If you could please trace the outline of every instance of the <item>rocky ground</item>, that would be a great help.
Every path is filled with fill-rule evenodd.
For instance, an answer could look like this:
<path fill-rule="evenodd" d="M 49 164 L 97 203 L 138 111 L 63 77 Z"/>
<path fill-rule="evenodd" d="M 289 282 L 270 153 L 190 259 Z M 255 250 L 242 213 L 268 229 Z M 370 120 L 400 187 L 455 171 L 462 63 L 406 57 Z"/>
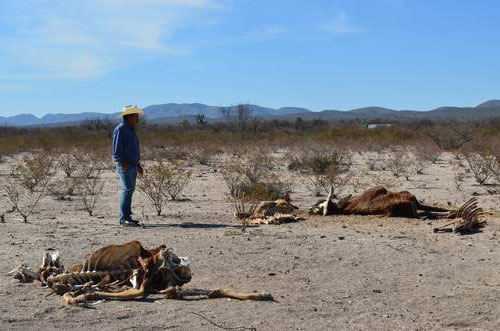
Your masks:
<path fill-rule="evenodd" d="M 364 154 L 355 157 L 356 187 L 350 187 L 347 192 L 355 193 L 374 185 L 384 183 L 391 189 L 408 189 L 423 201 L 443 206 L 458 206 L 475 194 L 488 213 L 485 218 L 488 222 L 482 232 L 465 236 L 449 233 L 434 234 L 433 228 L 446 222 L 375 217 L 309 217 L 305 211 L 316 199 L 298 177 L 292 199 L 307 219 L 299 223 L 250 227 L 243 232 L 234 218 L 232 206 L 225 197 L 226 187 L 219 173 L 200 165 L 193 167 L 194 179 L 185 192 L 187 200 L 180 202 L 169 202 L 163 216 L 158 217 L 140 192 L 135 192 L 134 213 L 145 225 L 140 228 L 124 228 L 117 225 L 119 183 L 115 173 L 107 170 L 105 192 L 92 218 L 83 210 L 78 200 L 60 202 L 48 196 L 41 202 L 39 210 L 26 225 L 14 213 L 6 215 L 6 223 L 0 224 L 0 329 L 157 329 L 197 330 L 218 329 L 213 323 L 228 328 L 243 327 L 264 330 L 381 329 L 485 329 L 496 330 L 500 328 L 500 309 L 497 303 L 500 297 L 500 218 L 496 212 L 498 195 L 490 195 L 468 175 L 460 192 L 454 188 L 449 155 L 408 181 L 403 178 L 396 178 L 386 171 L 370 172 L 365 162 L 374 155 Z M 188 287 L 227 287 L 248 291 L 270 291 L 277 302 L 250 302 L 222 299 L 195 301 L 162 300 L 158 297 L 129 302 L 109 301 L 90 309 L 66 306 L 58 296 L 36 283 L 20 284 L 4 274 L 23 262 L 37 267 L 45 250 L 52 248 L 60 251 L 62 261 L 67 267 L 82 260 L 87 254 L 107 244 L 124 242 L 139 239 L 147 248 L 166 243 L 177 255 L 191 257 L 194 276 Z M 0 163 L 0 186 L 4 185 L 13 159 Z M 5 194 L 0 192 L 0 210 L 8 210 L 9 204 Z"/>

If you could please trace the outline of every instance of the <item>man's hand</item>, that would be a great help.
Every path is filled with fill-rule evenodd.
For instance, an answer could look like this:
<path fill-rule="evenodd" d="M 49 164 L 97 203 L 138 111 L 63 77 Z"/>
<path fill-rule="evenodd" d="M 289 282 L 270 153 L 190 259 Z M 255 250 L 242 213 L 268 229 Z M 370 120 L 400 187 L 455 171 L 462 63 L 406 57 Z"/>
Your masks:
<path fill-rule="evenodd" d="M 122 167 L 124 171 L 127 171 L 130 163 L 130 161 L 125 161 L 122 163 Z"/>
<path fill-rule="evenodd" d="M 144 171 L 143 167 L 139 164 L 138 163 L 138 167 L 137 171 L 138 169 L 138 173 L 141 177 L 143 175 Z"/>

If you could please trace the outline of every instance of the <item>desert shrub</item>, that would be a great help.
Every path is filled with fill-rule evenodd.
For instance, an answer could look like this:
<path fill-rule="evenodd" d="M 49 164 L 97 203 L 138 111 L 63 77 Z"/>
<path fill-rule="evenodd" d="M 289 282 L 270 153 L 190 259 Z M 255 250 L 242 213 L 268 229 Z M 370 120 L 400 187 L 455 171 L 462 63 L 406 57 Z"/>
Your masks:
<path fill-rule="evenodd" d="M 240 188 L 245 184 L 245 180 L 239 171 L 240 166 L 236 164 L 238 160 L 232 160 L 227 162 L 219 168 L 221 174 L 229 190 L 228 199 L 232 202 L 235 209 L 235 216 L 240 219 L 243 220 L 249 217 L 255 207 L 249 207 L 249 205 L 254 206 L 259 200 L 246 194 L 244 190 Z"/>
<path fill-rule="evenodd" d="M 157 156 L 161 159 L 167 160 L 171 162 L 182 161 L 188 161 L 190 158 L 190 152 L 188 148 L 186 148 L 178 146 L 170 146 L 168 147 L 163 149 L 159 151 Z"/>
<path fill-rule="evenodd" d="M 156 163 L 149 166 L 147 170 L 143 175 L 138 177 L 138 182 L 137 186 L 139 190 L 143 193 L 152 204 L 156 210 L 159 217 L 163 209 L 165 194 L 166 196 L 167 190 L 168 170 L 166 165 L 160 161 Z"/>
<path fill-rule="evenodd" d="M 105 183 L 96 172 L 94 175 L 90 177 L 85 176 L 73 177 L 73 185 L 74 189 L 78 194 L 79 200 L 80 200 L 85 211 L 88 212 L 89 216 L 92 216 L 96 206 L 101 197 Z"/>
<path fill-rule="evenodd" d="M 216 155 L 221 153 L 221 151 L 220 150 L 216 150 L 212 148 L 206 148 L 203 147 L 195 149 L 192 153 L 192 159 L 198 163 L 198 164 L 208 166 L 212 168 L 214 167 L 215 159 Z"/>
<path fill-rule="evenodd" d="M 270 152 L 262 149 L 255 151 L 242 150 L 235 154 L 233 159 L 229 162 L 224 170 L 229 170 L 242 176 L 245 181 L 251 184 L 256 184 L 266 182 L 273 177 L 276 167 L 276 163 Z"/>
<path fill-rule="evenodd" d="M 27 222 L 29 217 L 33 214 L 41 200 L 45 196 L 47 187 L 53 175 L 52 167 L 53 163 L 51 158 L 40 153 L 24 157 L 20 162 L 12 167 L 10 177 L 7 178 L 7 184 L 3 186 L 8 199 L 11 203 L 15 211 L 20 214 L 24 222 Z"/>
<path fill-rule="evenodd" d="M 288 167 L 291 170 L 297 170 L 307 177 L 308 185 L 315 195 L 319 195 L 322 193 L 328 193 L 332 187 L 335 197 L 342 192 L 352 178 L 350 170 L 352 163 L 352 156 L 349 151 L 332 149 L 326 148 L 319 148 L 298 152 L 291 155 Z"/>
<path fill-rule="evenodd" d="M 16 212 L 23 218 L 23 222 L 28 222 L 28 219 L 33 213 L 36 209 L 40 200 L 44 197 L 46 185 L 46 183 L 40 186 L 38 190 L 28 190 L 24 188 L 17 183 L 7 180 L 7 184 L 4 185 L 4 189 L 7 194 L 7 197 L 11 203 Z"/>
<path fill-rule="evenodd" d="M 491 153 L 491 151 L 486 148 L 478 148 L 476 149 L 469 149 L 464 151 L 464 156 L 467 163 L 476 181 L 479 185 L 483 185 L 487 183 L 487 181 L 493 177 L 493 170 L 495 166 L 496 161 L 495 157 Z"/>
<path fill-rule="evenodd" d="M 397 177 L 404 176 L 408 181 L 412 173 L 413 160 L 407 150 L 403 148 L 398 148 L 393 150 L 385 161 L 385 168 L 391 172 L 395 176 Z"/>
<path fill-rule="evenodd" d="M 290 152 L 292 153 L 287 153 L 284 158 L 285 162 L 289 163 L 288 164 L 287 169 L 293 171 L 299 171 L 304 170 L 304 163 L 302 157 L 303 157 L 302 153 L 298 152 Z"/>
<path fill-rule="evenodd" d="M 442 151 L 434 144 L 430 144 L 426 143 L 424 144 L 415 144 L 412 150 L 413 153 L 418 161 L 426 163 L 436 163 L 442 155 Z"/>
<path fill-rule="evenodd" d="M 62 170 L 65 174 L 67 178 L 70 178 L 72 175 L 77 169 L 79 162 L 75 156 L 73 154 L 69 153 L 65 153 L 60 155 L 57 159 L 57 162 L 58 168 Z"/>
<path fill-rule="evenodd" d="M 220 107 L 219 111 L 226 124 L 228 129 L 234 134 L 242 135 L 247 131 L 251 131 L 252 127 L 259 124 L 252 115 L 253 109 L 248 105 L 240 104 L 235 106 L 229 107 Z"/>
<path fill-rule="evenodd" d="M 47 187 L 48 193 L 52 196 L 57 200 L 71 200 L 71 196 L 75 193 L 75 189 L 74 180 L 66 178 L 61 180 L 54 180 L 49 183 Z"/>
<path fill-rule="evenodd" d="M 349 151 L 342 150 L 336 150 L 327 152 L 315 151 L 312 156 L 306 163 L 310 169 L 313 175 L 311 183 L 315 189 L 318 195 L 320 189 L 324 193 L 328 193 L 332 188 L 333 196 L 335 197 L 339 195 L 345 188 L 352 178 L 352 174 L 350 170 L 352 163 L 352 157 Z"/>
<path fill-rule="evenodd" d="M 48 182 L 54 173 L 54 161 L 52 156 L 42 153 L 36 153 L 22 157 L 21 161 L 14 166 L 11 172 L 11 175 L 17 178 L 22 186 L 27 189 L 32 193 L 33 193 L 35 189 L 41 186 L 46 186 Z"/>
<path fill-rule="evenodd" d="M 106 138 L 111 139 L 113 131 L 117 123 L 110 120 L 96 119 L 92 120 L 85 120 L 78 126 L 82 129 L 88 132 L 96 133 Z M 141 123 L 142 125 L 142 120 Z"/>
<path fill-rule="evenodd" d="M 291 186 L 289 182 L 279 177 L 276 172 L 276 164 L 274 158 L 268 153 L 262 150 L 257 152 L 243 153 L 232 158 L 220 167 L 220 171 L 227 185 L 231 196 L 237 192 L 243 192 L 247 195 L 250 195 L 259 200 L 274 200 L 280 198 L 288 199 L 291 190 Z"/>
<path fill-rule="evenodd" d="M 236 148 L 227 153 L 219 166 L 221 172 L 223 176 L 233 174 L 241 177 L 242 180 L 252 183 L 257 183 L 265 181 L 270 174 L 276 169 L 276 163 L 269 151 L 261 149 L 257 150 L 252 150 L 249 148 Z"/>
<path fill-rule="evenodd" d="M 170 162 L 183 161 L 187 161 L 191 159 L 192 153 L 191 148 L 182 146 L 171 146 L 160 144 L 153 144 L 151 145 L 146 145 L 142 148 L 141 152 L 141 156 L 142 160 L 155 161 L 162 160 Z"/>
<path fill-rule="evenodd" d="M 77 173 L 76 177 L 84 177 L 89 179 L 95 177 L 99 177 L 101 171 L 107 168 L 105 158 L 103 154 L 95 151 L 79 151 L 74 154 L 77 166 L 76 169 Z"/>
<path fill-rule="evenodd" d="M 494 192 L 499 191 L 498 186 L 500 186 L 500 144 L 497 143 L 492 146 L 491 147 L 491 155 L 493 159 L 490 166 L 491 168 L 492 180 L 493 178 L 494 183 L 497 187 L 496 191 Z"/>
<path fill-rule="evenodd" d="M 288 170 L 296 170 L 314 173 L 317 174 L 325 173 L 329 168 L 337 168 L 342 172 L 346 171 L 352 166 L 352 157 L 349 152 L 342 150 L 332 150 L 326 147 L 321 149 L 313 149 L 309 151 L 303 151 L 295 153 L 290 156 L 290 162 L 288 166 Z"/>
<path fill-rule="evenodd" d="M 243 228 L 248 224 L 248 219 L 254 212 L 260 200 L 250 194 L 243 189 L 238 188 L 229 197 L 232 202 L 235 209 L 235 216 L 242 221 Z"/>
<path fill-rule="evenodd" d="M 420 154 L 416 149 L 414 150 L 413 150 L 411 154 L 408 155 L 409 161 L 410 163 L 411 161 L 411 166 L 416 174 L 423 174 L 425 169 L 430 166 L 430 162 L 426 157 L 426 155 Z"/>
<path fill-rule="evenodd" d="M 276 171 L 276 165 L 274 160 L 270 154 L 262 150 L 254 152 L 242 154 L 231 158 L 222 165 L 219 170 L 229 190 L 228 197 L 232 201 L 235 208 L 237 217 L 243 219 L 249 216 L 249 213 L 259 201 L 274 200 L 281 198 L 289 200 L 292 187 L 292 183 L 286 179 L 280 178 Z"/>
<path fill-rule="evenodd" d="M 241 183 L 238 187 L 239 192 L 245 194 L 245 196 L 260 200 L 261 201 L 269 201 L 279 199 L 281 198 L 286 200 L 290 199 L 291 186 L 289 182 L 280 180 L 276 177 L 268 177 L 269 182 L 255 183 Z"/>
<path fill-rule="evenodd" d="M 142 144 L 141 149 L 141 159 L 144 161 L 148 161 L 169 160 L 167 161 L 178 159 L 188 159 L 188 153 L 183 149 L 176 147 L 169 146 L 159 143 L 153 143 L 148 144 Z"/>
<path fill-rule="evenodd" d="M 184 190 L 191 180 L 192 172 L 189 170 L 187 168 L 183 162 L 174 162 L 166 166 L 166 194 L 173 200 L 178 200 Z"/>
<path fill-rule="evenodd" d="M 333 197 L 338 197 L 345 189 L 347 185 L 351 182 L 352 178 L 352 174 L 350 172 L 340 173 L 337 169 L 331 168 L 333 169 L 328 169 L 325 173 L 321 174 L 314 174 L 312 178 L 309 179 L 309 188 L 313 191 L 314 195 L 318 196 L 323 193 L 327 192 L 331 189 L 333 193 Z"/>
<path fill-rule="evenodd" d="M 427 135 L 441 150 L 448 151 L 456 150 L 473 141 L 474 137 L 473 127 L 464 123 L 448 123 L 450 124 L 435 126 L 427 129 Z"/>
<path fill-rule="evenodd" d="M 498 187 L 500 184 L 500 166 L 499 161 L 496 161 L 492 167 L 492 177 L 494 181 L 494 182 Z"/>
<path fill-rule="evenodd" d="M 178 199 L 182 192 L 190 181 L 191 176 L 191 172 L 185 168 L 182 163 L 178 163 L 168 164 L 158 161 L 149 166 L 143 175 L 138 177 L 138 188 L 147 198 L 155 208 L 158 216 L 160 216 L 166 199 L 170 198 L 174 200 Z"/>
<path fill-rule="evenodd" d="M 460 162 L 458 162 L 453 165 L 453 181 L 456 191 L 460 191 L 465 180 L 467 173 L 465 166 Z"/>
<path fill-rule="evenodd" d="M 379 150 L 375 148 L 373 148 L 373 150 L 368 151 L 370 152 L 365 151 L 364 154 L 366 161 L 366 165 L 368 169 L 369 170 L 374 172 L 376 171 L 380 171 L 385 170 L 385 150 Z"/>

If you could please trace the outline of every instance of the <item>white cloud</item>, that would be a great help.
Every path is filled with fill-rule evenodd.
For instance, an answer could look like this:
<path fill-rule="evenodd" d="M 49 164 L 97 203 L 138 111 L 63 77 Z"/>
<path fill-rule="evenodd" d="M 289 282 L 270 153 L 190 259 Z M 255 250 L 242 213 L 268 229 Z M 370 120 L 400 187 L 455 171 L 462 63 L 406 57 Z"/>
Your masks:
<path fill-rule="evenodd" d="M 201 41 L 196 44 L 196 48 L 205 48 L 226 47 L 231 45 L 240 44 L 247 44 L 265 42 L 275 39 L 286 34 L 287 30 L 285 26 L 279 25 L 263 25 L 259 27 L 240 34 L 236 34 L 231 36 L 224 36 L 211 39 L 206 39 Z M 207 24 L 205 21 L 204 24 Z"/>
<path fill-rule="evenodd" d="M 7 27 L 0 35 L 0 42 L 3 46 L 0 50 L 0 71 L 4 77 L 30 77 L 87 79 L 104 74 L 122 65 L 131 63 L 146 56 L 184 55 L 189 53 L 189 46 L 172 43 L 172 37 L 177 31 L 195 24 L 202 17 L 210 16 L 217 10 L 221 10 L 225 0 L 103 0 L 75 1 L 57 0 L 49 2 L 42 0 L 27 0 L 22 2 L 0 3 L 0 28 Z M 8 12 L 9 16 L 1 15 Z"/>
<path fill-rule="evenodd" d="M 92 78 L 108 71 L 111 67 L 107 60 L 101 57 L 91 54 L 74 54 L 65 61 L 57 61 L 60 59 L 55 59 L 45 58 L 41 59 L 39 63 L 45 68 L 58 73 L 60 78 L 76 78 L 83 79 Z"/>
<path fill-rule="evenodd" d="M 334 19 L 327 23 L 322 25 L 321 28 L 322 30 L 334 35 L 352 34 L 364 31 L 362 27 L 356 25 L 351 22 L 351 18 L 343 11 L 340 11 L 334 18 Z"/>
<path fill-rule="evenodd" d="M 45 17 L 42 23 L 29 31 L 26 34 L 38 39 L 46 41 L 48 43 L 64 45 L 77 45 L 91 47 L 96 45 L 99 41 L 94 37 L 92 37 L 86 26 L 78 22 L 65 18 L 51 16 L 53 17 Z"/>

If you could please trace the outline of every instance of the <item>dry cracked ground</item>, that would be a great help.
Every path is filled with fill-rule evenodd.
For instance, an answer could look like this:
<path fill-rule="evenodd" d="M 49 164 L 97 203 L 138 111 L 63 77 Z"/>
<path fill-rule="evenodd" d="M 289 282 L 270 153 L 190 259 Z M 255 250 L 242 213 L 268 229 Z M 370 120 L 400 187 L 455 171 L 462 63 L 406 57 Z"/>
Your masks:
<path fill-rule="evenodd" d="M 447 156 L 410 181 L 392 177 L 389 173 L 369 174 L 364 161 L 369 155 L 357 156 L 355 165 L 358 176 L 358 191 L 385 180 L 391 189 L 408 189 L 427 203 L 459 205 L 475 194 L 483 207 L 491 212 L 485 217 L 488 222 L 482 232 L 466 236 L 449 233 L 434 234 L 433 228 L 446 222 L 375 217 L 308 217 L 300 223 L 251 227 L 243 232 L 234 220 L 232 207 L 225 197 L 225 185 L 219 174 L 199 165 L 193 168 L 194 178 L 185 193 L 187 200 L 182 202 L 169 202 L 163 216 L 157 217 L 144 196 L 137 192 L 134 198 L 134 214 L 146 224 L 141 228 L 125 228 L 117 225 L 117 210 L 119 186 L 115 173 L 108 171 L 105 192 L 93 217 L 89 217 L 81 208 L 78 201 L 57 201 L 49 197 L 43 200 L 39 210 L 26 225 L 14 214 L 7 214 L 6 223 L 0 225 L 0 329 L 94 329 L 105 330 L 140 329 L 205 330 L 227 328 L 270 330 L 382 329 L 387 330 L 469 329 L 500 330 L 500 222 L 496 212 L 498 196 L 488 194 L 469 177 L 460 192 L 453 188 Z M 4 274 L 23 262 L 37 267 L 45 250 L 52 248 L 60 251 L 63 264 L 69 266 L 81 260 L 90 252 L 107 244 L 138 240 L 147 248 L 165 243 L 179 255 L 191 257 L 194 279 L 188 286 L 209 288 L 226 287 L 249 291 L 270 291 L 276 302 L 257 302 L 222 299 L 199 301 L 164 300 L 154 296 L 146 299 L 126 302 L 107 301 L 92 309 L 72 307 L 63 304 L 61 298 L 36 283 L 20 284 Z M 304 212 L 316 200 L 298 178 L 292 199 Z M 4 185 L 12 159 L 0 164 L 0 184 Z M 0 207 L 3 211 L 10 206 L 3 191 L 0 195 Z"/>

